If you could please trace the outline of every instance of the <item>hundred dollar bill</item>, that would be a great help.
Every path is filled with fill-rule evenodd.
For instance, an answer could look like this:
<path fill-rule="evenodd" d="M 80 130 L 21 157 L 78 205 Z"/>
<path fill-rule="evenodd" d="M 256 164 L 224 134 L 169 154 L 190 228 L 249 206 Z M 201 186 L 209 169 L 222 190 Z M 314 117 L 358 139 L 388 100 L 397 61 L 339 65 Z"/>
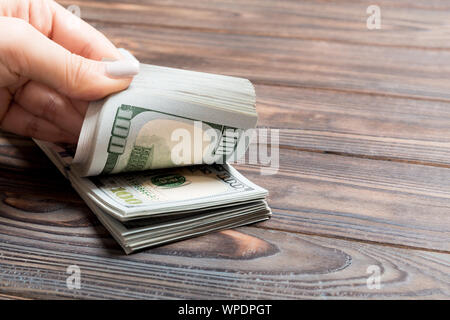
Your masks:
<path fill-rule="evenodd" d="M 215 231 L 237 227 L 266 220 L 270 218 L 271 212 L 265 201 L 257 201 L 234 206 L 221 207 L 204 211 L 197 213 L 188 213 L 175 216 L 164 216 L 138 220 L 133 220 L 129 222 L 121 222 L 104 213 L 86 198 L 86 203 L 90 206 L 99 219 L 111 233 L 123 248 L 126 253 L 130 253 L 136 250 L 192 237 Z"/>
<path fill-rule="evenodd" d="M 142 64 L 140 73 L 133 81 L 127 90 L 110 96 L 106 99 L 91 104 L 84 121 L 74 161 L 80 175 L 86 176 L 200 164 L 223 163 L 230 159 L 236 160 L 243 156 L 250 140 L 245 131 L 256 126 L 255 93 L 252 84 L 245 79 L 160 67 Z"/>
<path fill-rule="evenodd" d="M 176 212 L 197 210 L 234 203 L 263 199 L 267 192 L 249 181 L 228 164 L 222 165 L 209 165 L 191 167 L 153 170 L 142 173 L 125 173 L 117 175 L 91 177 L 76 181 L 80 186 L 96 204 L 102 207 L 108 213 L 123 221 L 138 217 L 162 214 L 169 212 Z"/>
<path fill-rule="evenodd" d="M 267 191 L 249 181 L 229 165 L 216 164 L 122 173 L 115 175 L 105 175 L 90 177 L 80 177 L 75 169 L 71 167 L 74 151 L 72 146 L 35 140 L 37 144 L 71 183 L 81 197 L 122 247 L 127 254 L 147 247 L 159 245 L 216 231 L 266 220 L 270 218 L 271 212 L 265 199 Z"/>
<path fill-rule="evenodd" d="M 267 191 L 248 180 L 230 165 L 226 161 L 237 160 L 243 156 L 250 141 L 249 130 L 255 127 L 257 120 L 254 89 L 249 80 L 147 65 L 141 65 L 141 72 L 134 79 L 128 89 L 91 104 L 88 109 L 77 146 L 58 144 L 35 140 L 38 145 L 70 182 L 82 198 L 127 253 L 147 247 L 183 239 L 214 231 L 266 220 L 272 215 L 266 201 Z"/>
<path fill-rule="evenodd" d="M 71 165 L 73 158 L 73 150 L 67 146 L 36 140 L 35 141 L 40 147 L 70 181 L 78 191 L 82 193 L 105 212 L 119 220 L 124 221 L 145 217 L 185 212 L 201 211 L 205 209 L 265 199 L 267 191 L 248 180 L 230 165 L 224 164 L 203 165 L 186 167 L 178 167 L 138 172 L 131 172 L 112 175 L 103 175 L 88 177 L 81 177 Z"/>

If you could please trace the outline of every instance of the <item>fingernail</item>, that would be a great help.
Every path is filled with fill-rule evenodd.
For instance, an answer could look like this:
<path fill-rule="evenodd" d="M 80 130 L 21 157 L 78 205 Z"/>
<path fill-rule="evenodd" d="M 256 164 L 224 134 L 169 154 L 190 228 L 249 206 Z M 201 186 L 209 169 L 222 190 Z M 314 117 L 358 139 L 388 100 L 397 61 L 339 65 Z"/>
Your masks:
<path fill-rule="evenodd" d="M 138 61 L 134 55 L 133 55 L 127 50 L 123 48 L 119 48 L 118 51 L 121 53 L 125 60 L 129 60 Z"/>
<path fill-rule="evenodd" d="M 123 55 L 123 59 L 115 61 L 106 61 L 106 72 L 109 76 L 116 77 L 131 77 L 139 73 L 139 66 L 140 68 L 139 62 L 130 52 L 122 48 L 117 49 Z"/>
<path fill-rule="evenodd" d="M 139 72 L 139 62 L 136 60 L 117 60 L 119 61 L 110 62 L 106 62 L 106 72 L 109 76 L 116 77 L 130 77 L 138 74 Z"/>

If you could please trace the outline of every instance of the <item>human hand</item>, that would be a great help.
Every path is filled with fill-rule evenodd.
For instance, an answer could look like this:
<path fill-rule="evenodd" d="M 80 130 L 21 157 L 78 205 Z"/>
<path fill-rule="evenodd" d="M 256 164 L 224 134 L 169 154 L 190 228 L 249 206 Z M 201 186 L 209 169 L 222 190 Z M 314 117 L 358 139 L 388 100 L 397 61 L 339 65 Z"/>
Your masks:
<path fill-rule="evenodd" d="M 0 127 L 4 130 L 21 135 L 54 142 L 77 143 L 88 101 L 99 99 L 128 87 L 132 79 L 139 69 L 138 61 L 124 58 L 118 50 L 105 36 L 85 22 L 75 16 L 52 0 L 0 0 Z M 73 19 L 78 19 L 74 26 Z M 104 59 L 115 62 L 100 61 Z"/>

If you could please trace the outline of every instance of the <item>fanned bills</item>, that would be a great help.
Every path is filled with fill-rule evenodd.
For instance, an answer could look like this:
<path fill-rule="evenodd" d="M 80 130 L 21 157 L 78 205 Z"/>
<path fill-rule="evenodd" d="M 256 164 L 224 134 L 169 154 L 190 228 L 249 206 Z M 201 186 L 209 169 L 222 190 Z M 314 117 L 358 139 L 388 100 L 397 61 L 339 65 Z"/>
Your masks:
<path fill-rule="evenodd" d="M 141 72 L 133 81 L 129 89 L 110 96 L 103 100 L 91 103 L 85 119 L 76 152 L 74 147 L 35 140 L 38 145 L 72 184 L 75 189 L 127 253 L 144 248 L 268 219 L 271 212 L 265 200 L 267 191 L 249 181 L 225 161 L 232 159 L 237 159 L 243 155 L 249 143 L 249 137 L 246 131 L 256 125 L 255 99 L 253 86 L 248 80 L 237 78 L 145 65 L 141 65 Z"/>
<path fill-rule="evenodd" d="M 255 93 L 251 82 L 244 79 L 141 64 L 141 73 L 136 76 L 128 89 L 90 105 L 84 121 L 74 161 L 74 165 L 81 176 L 90 176 L 94 175 L 191 165 L 195 164 L 224 162 L 229 159 L 238 159 L 245 153 L 249 140 L 246 130 L 255 127 L 257 119 L 255 107 Z"/>

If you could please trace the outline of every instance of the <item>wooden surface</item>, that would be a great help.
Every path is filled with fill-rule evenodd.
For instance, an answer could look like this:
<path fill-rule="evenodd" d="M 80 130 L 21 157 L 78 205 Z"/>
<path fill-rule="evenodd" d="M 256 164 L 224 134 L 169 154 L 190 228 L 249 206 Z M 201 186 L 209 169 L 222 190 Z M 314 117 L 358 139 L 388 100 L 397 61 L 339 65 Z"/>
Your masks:
<path fill-rule="evenodd" d="M 450 298 L 450 41 L 450 4 L 446 0 L 416 1 L 377 1 L 381 9 L 382 29 L 370 31 L 366 29 L 366 9 L 373 1 L 228 0 L 154 1 L 135 0 L 85 1 L 63 0 L 62 5 L 79 4 L 83 18 L 106 34 L 116 45 L 131 50 L 142 62 L 249 78 L 256 86 L 260 128 L 280 129 L 280 169 L 276 175 L 261 176 L 259 165 L 241 165 L 237 168 L 250 179 L 270 191 L 269 202 L 275 215 L 268 222 L 213 234 L 126 256 L 61 175 L 30 140 L 4 133 L 0 137 L 0 298 L 290 298 L 371 298 L 376 299 L 399 298 Z M 76 264 L 81 268 L 81 290 L 66 287 L 66 267 Z M 368 267 L 376 265 L 381 272 L 380 289 L 367 288 Z"/>

